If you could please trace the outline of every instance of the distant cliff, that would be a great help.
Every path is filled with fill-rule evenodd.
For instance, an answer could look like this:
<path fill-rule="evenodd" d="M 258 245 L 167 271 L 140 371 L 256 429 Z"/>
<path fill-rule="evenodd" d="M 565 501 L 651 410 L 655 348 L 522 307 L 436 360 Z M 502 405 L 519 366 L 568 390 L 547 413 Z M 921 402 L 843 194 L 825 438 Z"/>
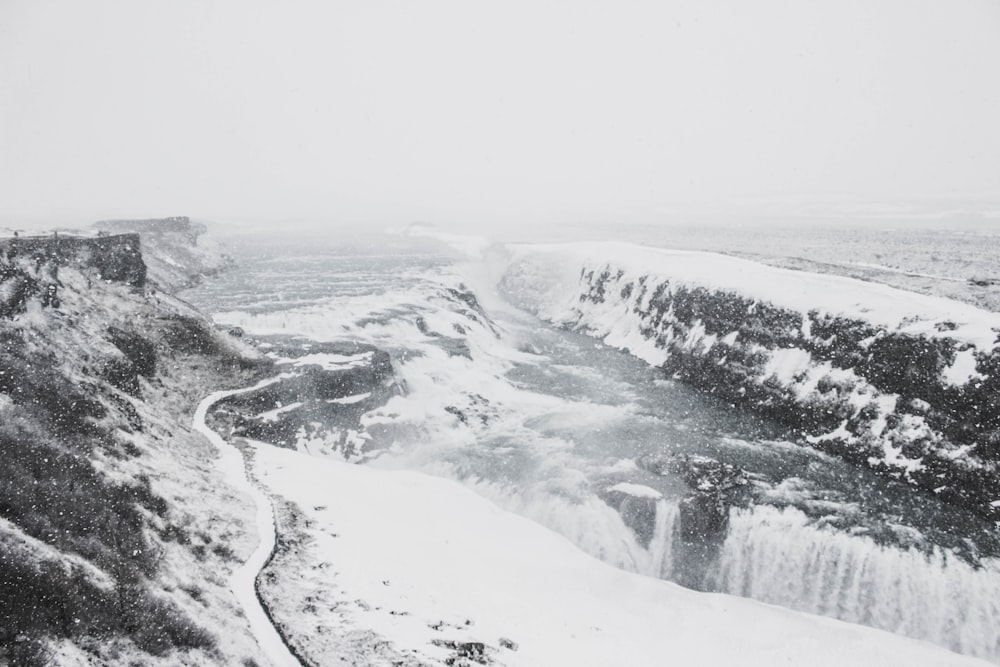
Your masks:
<path fill-rule="evenodd" d="M 783 270 L 709 253 L 662 251 L 612 244 L 599 247 L 583 245 L 521 247 L 500 283 L 511 300 L 552 321 L 589 333 L 643 358 L 682 381 L 796 428 L 803 443 L 914 485 L 983 516 L 1000 520 L 1000 316 L 960 304 L 848 279 Z"/>
<path fill-rule="evenodd" d="M 198 284 L 206 276 L 213 275 L 231 265 L 232 261 L 213 240 L 205 236 L 206 226 L 182 216 L 157 219 L 111 220 L 95 223 L 94 228 L 105 234 L 139 234 L 142 242 L 142 254 L 148 269 L 149 278 L 163 289 L 172 292 Z"/>

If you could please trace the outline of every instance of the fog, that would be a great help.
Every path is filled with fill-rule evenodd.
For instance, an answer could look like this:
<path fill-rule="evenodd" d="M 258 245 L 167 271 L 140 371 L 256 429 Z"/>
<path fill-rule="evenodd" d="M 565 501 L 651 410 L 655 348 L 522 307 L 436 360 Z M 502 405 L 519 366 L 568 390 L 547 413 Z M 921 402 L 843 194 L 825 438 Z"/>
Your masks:
<path fill-rule="evenodd" d="M 640 225 L 741 216 L 769 218 L 1000 216 L 1000 5 L 992 0 L 945 2 L 902 0 L 659 2 L 500 2 L 146 2 L 0 1 L 0 224 L 85 223 L 98 218 L 185 215 L 239 225 L 283 221 L 328 225 L 397 225 L 419 220 L 450 226 L 519 227 L 621 223 Z"/>

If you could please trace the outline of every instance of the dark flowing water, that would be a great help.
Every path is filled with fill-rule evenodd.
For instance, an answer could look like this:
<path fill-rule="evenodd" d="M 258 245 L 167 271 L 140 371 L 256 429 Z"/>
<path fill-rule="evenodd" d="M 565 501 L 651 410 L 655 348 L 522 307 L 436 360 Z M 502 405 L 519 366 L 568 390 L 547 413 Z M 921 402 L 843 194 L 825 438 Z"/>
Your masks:
<path fill-rule="evenodd" d="M 319 340 L 357 339 L 379 345 L 391 353 L 406 393 L 365 417 L 372 448 L 380 453 L 369 465 L 415 468 L 458 479 L 498 503 L 564 534 L 583 549 L 619 567 L 680 582 L 694 588 L 736 594 L 926 639 L 959 651 L 1000 661 L 1000 578 L 995 528 L 907 487 L 803 447 L 780 426 L 688 388 L 641 361 L 583 335 L 550 327 L 503 303 L 492 291 L 481 265 L 457 265 L 451 255 L 429 242 L 391 236 L 328 247 L 252 243 L 240 250 L 239 267 L 183 295 L 223 323 L 259 333 L 301 334 Z M 724 534 L 714 543 L 698 546 L 679 538 L 679 502 L 692 490 L 677 472 L 653 473 L 646 461 L 681 461 L 685 455 L 707 456 L 746 471 L 750 482 L 743 506 L 732 507 Z M 646 509 L 649 535 L 639 535 L 606 500 L 612 487 L 629 490 Z M 490 317 L 488 322 L 454 294 L 474 286 Z"/>

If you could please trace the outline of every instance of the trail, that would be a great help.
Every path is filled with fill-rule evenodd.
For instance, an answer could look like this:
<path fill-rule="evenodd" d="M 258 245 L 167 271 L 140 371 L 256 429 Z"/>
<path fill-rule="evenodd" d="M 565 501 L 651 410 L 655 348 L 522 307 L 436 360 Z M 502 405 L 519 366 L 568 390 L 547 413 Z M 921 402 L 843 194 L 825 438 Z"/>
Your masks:
<path fill-rule="evenodd" d="M 218 466 L 233 486 L 249 494 L 253 499 L 256 506 L 256 523 L 260 540 L 256 548 L 246 562 L 234 571 L 230 580 L 230 586 L 243 609 L 255 638 L 267 658 L 277 667 L 303 667 L 302 663 L 295 657 L 272 622 L 257 595 L 255 582 L 260 571 L 268 561 L 275 547 L 276 541 L 275 519 L 272 506 L 266 495 L 249 480 L 242 453 L 207 426 L 205 418 L 210 407 L 218 401 L 229 396 L 256 390 L 281 379 L 279 376 L 242 389 L 214 392 L 202 400 L 196 410 L 193 421 L 193 428 L 211 441 L 219 450 Z"/>

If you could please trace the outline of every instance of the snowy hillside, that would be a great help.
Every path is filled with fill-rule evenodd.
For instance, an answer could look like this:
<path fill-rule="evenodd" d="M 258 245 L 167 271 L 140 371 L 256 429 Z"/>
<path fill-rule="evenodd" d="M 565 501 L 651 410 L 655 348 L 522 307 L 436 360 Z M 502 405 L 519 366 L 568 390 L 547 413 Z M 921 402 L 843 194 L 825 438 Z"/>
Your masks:
<path fill-rule="evenodd" d="M 259 651 L 224 580 L 256 543 L 251 511 L 243 494 L 221 482 L 211 445 L 188 428 L 194 405 L 206 387 L 248 382 L 253 376 L 254 355 L 233 340 L 217 335 L 200 315 L 175 298 L 147 290 L 145 268 L 136 235 L 71 238 L 61 233 L 58 237 L 6 239 L 0 245 L 0 448 L 5 458 L 0 470 L 0 665 L 235 664 Z"/>
<path fill-rule="evenodd" d="M 951 301 L 846 278 L 787 270 L 711 253 L 654 249 L 622 244 L 511 245 L 512 259 L 501 279 L 501 289 L 512 301 L 551 322 L 585 331 L 728 401 L 761 411 L 799 429 L 803 438 L 817 448 L 916 485 L 988 518 L 1000 518 L 1000 344 L 1000 315 Z"/>

